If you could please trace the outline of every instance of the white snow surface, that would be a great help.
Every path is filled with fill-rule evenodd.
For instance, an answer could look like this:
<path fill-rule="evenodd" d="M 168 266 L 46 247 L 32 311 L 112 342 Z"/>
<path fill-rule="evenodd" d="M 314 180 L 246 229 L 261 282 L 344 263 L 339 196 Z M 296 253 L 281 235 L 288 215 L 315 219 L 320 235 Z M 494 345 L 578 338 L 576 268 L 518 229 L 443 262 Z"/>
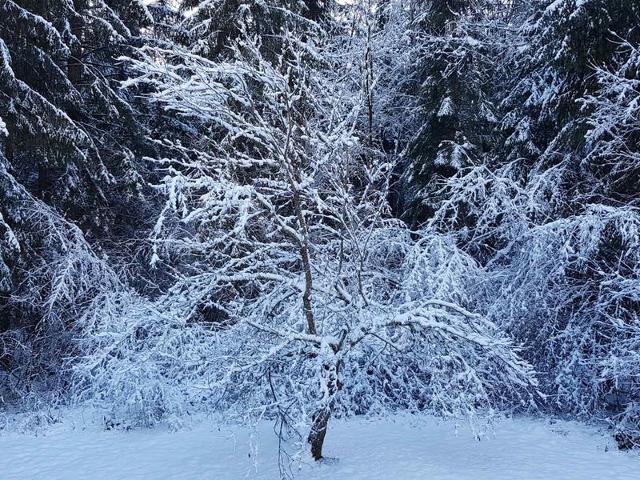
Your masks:
<path fill-rule="evenodd" d="M 296 478 L 307 480 L 552 480 L 585 480 L 611 478 L 618 480 L 640 480 L 640 454 L 619 452 L 608 435 L 594 428 L 573 422 L 521 418 L 498 421 L 490 434 L 477 441 L 465 425 L 457 429 L 454 422 L 429 418 L 419 419 L 396 417 L 391 419 L 334 421 L 328 432 L 325 453 L 339 458 L 337 462 L 318 464 L 304 459 L 294 470 Z M 86 479 L 98 480 L 173 479 L 197 480 L 278 479 L 277 440 L 269 423 L 263 423 L 254 431 L 246 427 L 220 426 L 208 420 L 177 432 L 160 429 L 129 431 L 105 431 L 77 420 L 65 420 L 36 435 L 4 431 L 0 433 L 0 477 L 4 480 L 63 480 Z"/>

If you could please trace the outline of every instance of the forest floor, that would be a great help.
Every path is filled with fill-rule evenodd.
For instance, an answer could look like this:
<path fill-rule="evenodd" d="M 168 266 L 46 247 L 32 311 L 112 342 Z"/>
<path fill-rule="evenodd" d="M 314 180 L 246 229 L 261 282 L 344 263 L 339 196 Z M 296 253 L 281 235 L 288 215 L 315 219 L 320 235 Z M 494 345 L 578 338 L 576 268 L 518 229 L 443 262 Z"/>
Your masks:
<path fill-rule="evenodd" d="M 340 457 L 334 461 L 316 464 L 310 460 L 298 461 L 293 469 L 296 478 L 307 480 L 598 480 L 606 478 L 621 480 L 640 480 L 640 453 L 619 452 L 607 432 L 573 422 L 523 418 L 501 420 L 479 441 L 474 438 L 467 425 L 430 418 L 395 417 L 390 419 L 334 421 L 327 435 L 325 454 Z M 11 428 L 0 432 L 0 479 L 5 480 L 165 480 L 238 480 L 242 479 L 275 480 L 279 478 L 277 439 L 270 424 L 264 423 L 255 430 L 243 427 L 217 426 L 210 420 L 198 422 L 177 431 L 162 429 L 127 431 L 105 430 L 75 415 L 33 433 L 20 433 Z"/>

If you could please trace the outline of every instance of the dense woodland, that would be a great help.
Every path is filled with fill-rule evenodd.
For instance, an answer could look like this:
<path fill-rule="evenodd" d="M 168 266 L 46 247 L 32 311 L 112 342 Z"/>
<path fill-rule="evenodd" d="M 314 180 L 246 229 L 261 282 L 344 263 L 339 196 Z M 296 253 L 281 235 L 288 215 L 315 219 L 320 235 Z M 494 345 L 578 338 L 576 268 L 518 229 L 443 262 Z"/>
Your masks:
<path fill-rule="evenodd" d="M 491 413 L 553 414 L 608 424 L 622 449 L 640 445 L 640 5 L 637 0 L 200 0 L 142 2 L 138 0 L 0 0 L 0 410 L 37 411 L 50 406 L 90 405 L 102 410 L 108 427 L 133 428 L 165 423 L 176 425 L 189 414 L 214 411 L 239 421 L 273 418 L 281 435 L 307 440 L 318 460 L 330 418 L 404 411 L 475 417 Z"/>

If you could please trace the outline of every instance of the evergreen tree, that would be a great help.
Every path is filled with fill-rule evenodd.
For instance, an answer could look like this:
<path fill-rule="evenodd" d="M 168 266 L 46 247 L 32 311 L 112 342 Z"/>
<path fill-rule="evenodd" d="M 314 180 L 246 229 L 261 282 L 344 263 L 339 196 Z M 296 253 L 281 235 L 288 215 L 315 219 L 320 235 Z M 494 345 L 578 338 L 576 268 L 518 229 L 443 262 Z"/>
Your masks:
<path fill-rule="evenodd" d="M 151 32 L 147 36 L 146 41 L 165 42 L 168 47 L 173 43 L 184 45 L 189 38 L 189 34 L 185 27 L 185 18 L 178 5 L 172 0 L 157 0 L 147 6 L 153 21 L 150 27 Z"/>
<path fill-rule="evenodd" d="M 140 221 L 140 217 L 124 213 L 131 209 L 141 184 L 138 159 L 151 148 L 146 138 L 146 129 L 132 100 L 121 93 L 117 82 L 126 78 L 125 66 L 116 59 L 135 45 L 142 28 L 151 21 L 146 8 L 137 1 L 56 1 L 52 2 L 0 0 L 0 138 L 0 303 L 0 355 L 3 367 L 15 371 L 10 376 L 26 389 L 35 388 L 37 379 L 50 377 L 70 350 L 74 322 L 108 269 L 85 239 L 104 240 L 132 227 L 126 227 Z"/>
<path fill-rule="evenodd" d="M 490 160 L 455 175 L 441 194 L 444 200 L 432 223 L 455 233 L 461 246 L 485 263 L 489 276 L 486 302 L 494 318 L 522 344 L 529 345 L 528 358 L 538 369 L 544 390 L 553 400 L 548 407 L 590 418 L 596 415 L 613 413 L 617 428 L 625 428 L 626 445 L 637 441 L 640 422 L 637 408 L 639 385 L 630 375 L 634 365 L 633 355 L 624 354 L 640 337 L 637 300 L 640 269 L 637 253 L 638 214 L 637 153 L 637 50 L 640 42 L 638 2 L 558 0 L 515 5 L 510 21 L 505 75 L 497 85 L 503 136 Z M 462 214 L 468 220 L 464 229 L 454 220 Z"/>
<path fill-rule="evenodd" d="M 183 11 L 193 11 L 186 25 L 190 34 L 190 43 L 195 53 L 208 58 L 229 58 L 232 44 L 243 36 L 243 28 L 250 34 L 260 37 L 263 52 L 270 51 L 272 55 L 276 54 L 283 29 L 286 25 L 322 22 L 328 12 L 331 0 L 266 0 L 262 1 L 244 0 L 186 0 L 180 5 Z"/>
<path fill-rule="evenodd" d="M 543 1 L 524 7 L 520 14 L 525 18 L 511 44 L 516 45 L 527 45 L 527 48 L 513 49 L 510 68 L 518 74 L 512 76 L 510 92 L 503 101 L 503 128 L 507 137 L 503 157 L 507 161 L 519 161 L 523 176 L 532 168 L 541 171 L 556 170 L 558 184 L 557 197 L 565 200 L 564 205 L 556 204 L 557 214 L 564 215 L 577 211 L 602 186 L 597 166 L 585 162 L 585 135 L 589 128 L 590 107 L 580 100 L 599 89 L 595 68 L 611 68 L 623 38 L 635 41 L 639 38 L 640 7 L 637 2 L 622 0 L 591 0 L 585 1 L 564 0 L 552 2 Z"/>
<path fill-rule="evenodd" d="M 148 19 L 146 9 L 135 2 L 55 2 L 49 6 L 38 2 L 2 0 L 0 10 L 3 20 L 0 26 L 0 94 L 3 98 L 0 108 L 11 141 L 7 142 L 5 154 L 16 178 L 39 197 L 57 208 L 67 216 L 96 231 L 105 231 L 108 227 L 110 213 L 106 207 L 114 184 L 133 175 L 133 161 L 142 148 L 144 134 L 133 106 L 118 92 L 116 81 L 126 78 L 123 66 L 116 61 Z"/>
<path fill-rule="evenodd" d="M 433 214 L 439 201 L 437 193 L 441 180 L 454 174 L 463 168 L 479 163 L 495 144 L 493 134 L 496 124 L 495 106 L 492 101 L 492 74 L 496 67 L 493 62 L 491 44 L 480 42 L 482 31 L 475 31 L 471 20 L 480 15 L 476 3 L 468 0 L 417 2 L 415 17 L 412 24 L 418 43 L 414 59 L 416 67 L 410 89 L 418 92 L 418 123 L 414 140 L 410 143 L 406 160 L 402 165 L 403 173 L 402 181 L 403 199 L 401 206 L 403 218 L 414 224 L 422 223 Z"/>

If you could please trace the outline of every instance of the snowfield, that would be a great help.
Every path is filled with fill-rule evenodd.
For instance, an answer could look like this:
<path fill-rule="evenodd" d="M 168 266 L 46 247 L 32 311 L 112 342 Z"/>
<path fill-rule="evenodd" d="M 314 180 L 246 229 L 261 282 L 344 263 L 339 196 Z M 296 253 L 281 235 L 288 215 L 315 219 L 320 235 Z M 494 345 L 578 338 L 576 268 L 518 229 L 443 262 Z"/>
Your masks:
<path fill-rule="evenodd" d="M 308 480 L 599 480 L 606 478 L 621 480 L 640 480 L 640 456 L 636 453 L 619 452 L 607 434 L 574 422 L 553 422 L 535 419 L 499 420 L 491 434 L 477 442 L 466 425 L 456 429 L 456 423 L 429 418 L 419 420 L 397 417 L 393 419 L 370 421 L 361 420 L 337 421 L 330 425 L 325 454 L 340 457 L 337 462 L 318 464 L 306 459 L 294 469 L 297 478 Z M 36 436 L 9 432 L 0 432 L 0 479 L 5 480 L 63 480 L 86 479 L 98 480 L 173 479 L 195 480 L 278 479 L 277 441 L 270 424 L 262 423 L 255 433 L 243 427 L 216 426 L 211 422 L 203 422 L 191 428 L 173 432 L 161 429 L 136 431 L 105 431 L 80 421 L 64 420 Z"/>

